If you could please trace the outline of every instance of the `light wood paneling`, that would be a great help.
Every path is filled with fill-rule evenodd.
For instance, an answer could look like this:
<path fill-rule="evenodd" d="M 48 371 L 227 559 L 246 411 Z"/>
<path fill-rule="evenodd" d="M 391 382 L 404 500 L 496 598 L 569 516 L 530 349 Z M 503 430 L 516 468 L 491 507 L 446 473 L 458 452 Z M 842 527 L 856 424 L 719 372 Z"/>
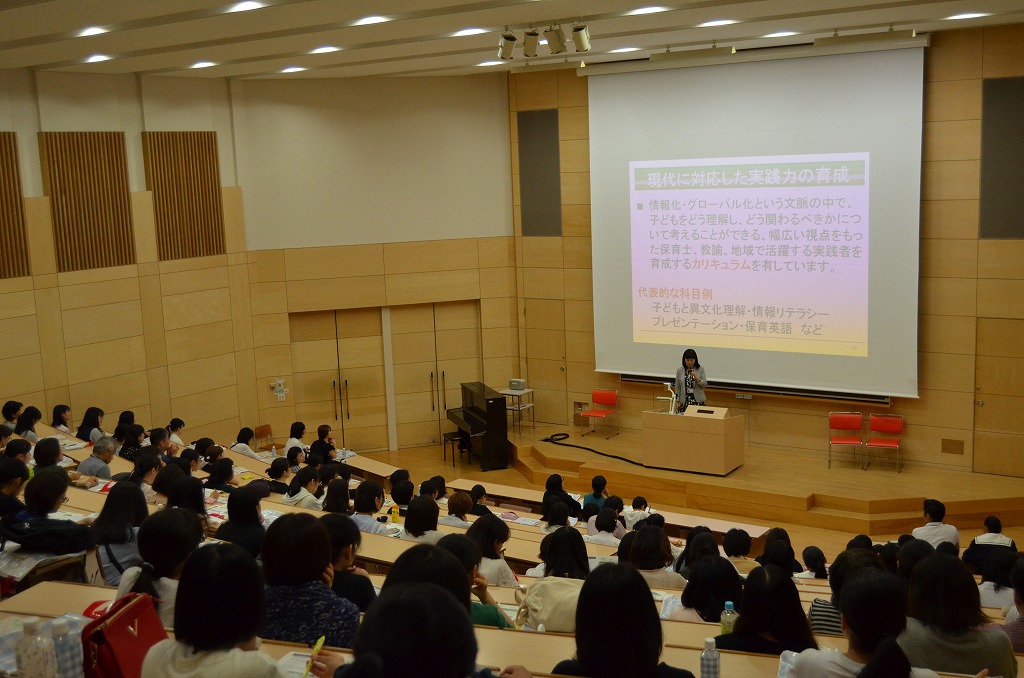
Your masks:
<path fill-rule="evenodd" d="M 292 373 L 291 350 L 289 344 L 280 345 L 258 346 L 254 349 L 256 362 L 256 375 L 258 380 L 268 377 L 278 378 Z M 264 386 L 259 386 L 257 390 L 262 394 Z"/>
<path fill-rule="evenodd" d="M 596 359 L 595 354 L 594 337 L 593 332 L 582 332 L 568 331 L 565 334 L 566 346 L 566 357 L 568 361 L 585 362 L 589 362 L 593 363 Z"/>
<path fill-rule="evenodd" d="M 982 111 L 982 80 L 978 79 L 965 80 L 941 81 L 929 83 L 925 90 L 925 100 L 924 113 L 926 121 L 961 120 L 980 120 Z"/>
<path fill-rule="evenodd" d="M 231 401 L 237 401 L 237 393 L 233 390 L 236 379 L 234 352 L 224 354 L 179 364 L 169 370 L 169 392 L 172 399 L 232 387 Z M 215 420 L 237 415 L 237 409 L 233 415 L 217 416 Z"/>
<path fill-rule="evenodd" d="M 192 271 L 187 271 L 161 274 L 161 280 L 162 294 L 167 295 L 181 294 L 212 289 L 229 288 L 228 266 L 218 266 L 200 272 Z"/>
<path fill-rule="evenodd" d="M 83 382 L 118 376 L 130 372 L 137 372 L 147 368 L 143 336 L 137 336 L 100 343 L 66 348 L 69 380 L 72 385 Z"/>
<path fill-rule="evenodd" d="M 232 333 L 235 350 L 251 349 L 255 344 L 255 339 L 252 321 L 252 307 L 251 290 L 248 265 L 242 264 L 234 264 L 228 266 L 229 290 L 232 319 Z"/>
<path fill-rule="evenodd" d="M 233 352 L 232 321 L 222 321 L 205 325 L 167 331 L 164 335 L 166 343 L 167 363 L 173 365 L 226 354 Z"/>
<path fill-rule="evenodd" d="M 976 381 L 979 391 L 988 394 L 1024 397 L 1024 358 L 998 357 L 993 357 L 978 355 Z"/>
<path fill-rule="evenodd" d="M 939 353 L 949 353 L 973 355 L 975 346 L 975 319 L 971 317 L 937 316 L 923 316 L 919 317 L 919 351 Z"/>
<path fill-rule="evenodd" d="M 171 408 L 176 415 L 190 423 L 190 426 L 199 427 L 216 422 L 227 420 L 235 420 L 234 431 L 228 432 L 229 436 L 237 432 L 238 404 L 236 390 L 233 385 L 227 387 L 211 390 L 171 399 Z"/>
<path fill-rule="evenodd" d="M 564 272 L 564 293 L 565 299 L 590 300 L 593 298 L 593 283 L 591 270 L 587 269 L 566 269 Z"/>
<path fill-rule="evenodd" d="M 506 267 L 516 265 L 513 238 L 509 237 L 478 238 L 478 255 L 480 268 Z M 487 274 L 482 272 L 482 276 Z"/>
<path fill-rule="evenodd" d="M 398 243 L 388 243 L 384 245 L 384 268 L 386 275 L 435 272 L 442 272 L 470 268 L 475 269 L 479 267 L 479 252 L 476 238 Z"/>
<path fill-rule="evenodd" d="M 438 361 L 455 360 L 473 357 L 477 358 L 481 355 L 480 348 L 480 328 L 442 330 L 439 322 L 439 328 L 436 333 L 435 341 Z"/>
<path fill-rule="evenodd" d="M 564 360 L 566 356 L 565 349 L 565 333 L 561 330 L 546 330 L 527 328 L 527 335 L 526 352 L 529 357 L 545 360 Z"/>
<path fill-rule="evenodd" d="M 947 390 L 974 393 L 974 381 L 973 377 L 975 368 L 974 356 L 970 355 L 920 352 L 919 357 L 919 387 L 923 389 L 936 390 Z M 949 375 L 958 375 L 958 378 L 951 379 Z"/>
<path fill-rule="evenodd" d="M 567 268 L 582 269 L 591 269 L 592 265 L 592 247 L 591 238 L 587 237 L 563 237 L 563 253 L 564 265 Z"/>
<path fill-rule="evenodd" d="M 47 389 L 65 388 L 69 383 L 68 378 L 67 361 L 63 339 L 63 332 L 58 288 L 35 290 L 36 310 L 35 319 L 38 326 L 38 348 L 42 363 L 42 374 L 44 383 Z"/>
<path fill-rule="evenodd" d="M 561 268 L 563 264 L 563 243 L 560 237 L 527 236 L 522 238 L 522 265 L 527 268 Z"/>
<path fill-rule="evenodd" d="M 337 337 L 335 321 L 335 315 L 333 311 L 321 311 L 323 312 L 293 313 L 288 315 L 290 339 L 292 343 L 329 340 L 334 341 Z"/>
<path fill-rule="evenodd" d="M 480 298 L 514 297 L 517 291 L 516 280 L 516 269 L 511 267 L 484 269 L 480 273 Z"/>
<path fill-rule="evenodd" d="M 288 281 L 287 286 L 287 311 L 293 313 L 297 312 L 384 306 L 387 298 L 385 280 L 384 276 L 366 276 L 360 277 L 345 278 L 342 283 L 337 280 L 308 280 Z"/>
<path fill-rule="evenodd" d="M 147 264 L 154 263 L 159 261 L 154 205 L 152 192 L 146 191 L 142 192 L 133 192 L 130 196 L 134 238 L 135 242 L 136 261 L 140 264 Z"/>
<path fill-rule="evenodd" d="M 19 395 L 44 391 L 44 385 L 42 373 L 41 356 L 37 353 L 28 355 L 4 359 L 0 359 L 0 373 L 4 374 L 4 384 L 5 390 L 11 398 Z"/>
<path fill-rule="evenodd" d="M 60 287 L 60 308 L 64 310 L 85 308 L 140 299 L 139 278 L 132 277 L 77 285 L 64 285 Z"/>
<path fill-rule="evenodd" d="M 921 238 L 977 239 L 978 235 L 979 213 L 979 205 L 977 200 L 924 200 L 921 205 Z"/>
<path fill-rule="evenodd" d="M 138 278 L 147 361 L 149 368 L 167 365 L 167 340 L 165 336 L 163 317 L 163 302 L 160 284 L 159 275 L 149 275 Z"/>
<path fill-rule="evenodd" d="M 278 344 L 287 344 L 289 340 L 289 332 L 288 313 L 253 316 L 253 326 L 254 346 L 266 346 Z"/>
<path fill-rule="evenodd" d="M 428 332 L 433 333 L 435 326 L 433 308 L 431 304 L 421 304 L 395 307 L 391 308 L 391 330 L 393 335 L 411 332 Z"/>
<path fill-rule="evenodd" d="M 975 316 L 977 309 L 977 281 L 970 278 L 932 278 L 922 277 L 919 282 L 920 304 L 919 310 L 922 315 L 946 315 Z"/>
<path fill-rule="evenodd" d="M 338 361 L 338 346 L 335 339 L 324 340 L 293 342 L 291 346 L 292 352 L 292 368 L 295 373 L 326 370 L 337 367 Z"/>
<path fill-rule="evenodd" d="M 25 220 L 25 206 L 22 198 L 23 194 L 16 136 L 15 132 L 0 132 L 0 249 L 5 253 L 0 259 L 0 278 L 15 278 L 29 275 L 29 259 Z"/>
<path fill-rule="evenodd" d="M 556 71 L 557 79 L 558 107 L 565 107 L 586 106 L 588 102 L 588 78 L 579 76 L 574 69 L 561 69 Z"/>
<path fill-rule="evenodd" d="M 3 321 L 3 331 L 4 339 L 0 344 L 0 359 L 40 353 L 37 320 L 35 316 L 21 316 Z"/>
<path fill-rule="evenodd" d="M 925 123 L 923 133 L 924 142 L 922 156 L 925 161 L 958 160 L 975 160 L 981 158 L 981 122 L 979 118 L 975 120 L 964 120 L 933 122 Z"/>
<path fill-rule="evenodd" d="M 1024 321 L 1017 319 L 977 318 L 977 356 L 996 356 L 1020 358 L 1024 358 L 1024 343 L 1020 339 L 1024 334 Z"/>
<path fill-rule="evenodd" d="M 236 376 L 236 386 L 239 409 L 239 416 L 244 425 L 254 428 L 254 423 L 259 421 L 259 408 L 257 396 L 257 386 L 255 376 L 255 357 L 252 349 L 235 352 Z"/>
<path fill-rule="evenodd" d="M 515 106 L 518 111 L 552 109 L 558 107 L 558 84 L 556 71 L 539 71 L 534 73 L 516 74 L 509 80 L 515 80 Z"/>
<path fill-rule="evenodd" d="M 518 333 L 515 328 L 509 327 L 502 328 L 486 328 L 482 330 L 482 345 L 483 355 L 489 358 L 499 356 L 518 356 Z"/>
<path fill-rule="evenodd" d="M 57 267 L 49 198 L 43 197 L 30 197 L 24 199 L 24 212 L 27 243 L 31 272 L 36 276 L 56 274 Z"/>
<path fill-rule="evenodd" d="M 332 384 L 337 390 L 338 374 L 337 365 L 330 369 L 303 372 L 297 370 L 293 376 L 293 383 L 294 401 L 298 409 L 300 405 L 312 403 L 327 403 L 330 407 L 337 396 L 336 390 L 332 390 Z M 334 411 L 332 410 L 331 420 L 334 421 Z"/>
<path fill-rule="evenodd" d="M 978 281 L 978 316 L 1002 318 L 1024 318 L 1024 280 L 983 279 Z"/>
<path fill-rule="evenodd" d="M 473 299 L 480 298 L 480 270 L 476 268 L 456 268 L 446 271 L 402 274 L 389 274 L 385 277 L 387 306 Z"/>
<path fill-rule="evenodd" d="M 561 183 L 562 199 L 564 204 L 590 205 L 590 172 L 561 172 Z"/>
<path fill-rule="evenodd" d="M 58 268 L 61 272 L 135 264 L 135 252 L 124 132 L 39 132 L 39 143 L 44 194 L 50 197 Z"/>
<path fill-rule="evenodd" d="M 982 29 L 953 31 L 940 31 L 932 34 L 925 64 L 925 82 L 939 81 L 978 79 L 982 77 L 983 49 L 983 34 Z"/>
<path fill-rule="evenodd" d="M 286 279 L 290 281 L 377 276 L 384 274 L 384 246 L 379 244 L 315 248 L 305 248 L 284 250 L 284 265 Z"/>
<path fill-rule="evenodd" d="M 1013 396 L 1007 396 L 978 392 L 977 397 L 985 403 L 975 408 L 975 430 L 1011 434 L 1024 436 L 1024 419 L 1019 414 L 1024 403 L 1024 399 Z"/>
<path fill-rule="evenodd" d="M 975 434 L 974 455 L 974 471 L 981 473 L 992 473 L 1020 477 L 1024 477 L 1024 436 L 983 431 L 978 430 Z"/>
<path fill-rule="evenodd" d="M 561 300 L 525 299 L 525 310 L 528 327 L 532 329 L 551 330 L 564 330 L 566 325 L 565 318 L 565 303 Z"/>
<path fill-rule="evenodd" d="M 198 326 L 231 319 L 231 311 L 230 294 L 228 289 L 223 288 L 163 297 L 164 309 L 164 325 L 167 330 Z"/>
<path fill-rule="evenodd" d="M 62 313 L 65 346 L 69 348 L 89 344 L 143 335 L 143 327 L 141 303 L 137 300 L 105 305 L 102 309 L 88 308 L 67 310 Z"/>
<path fill-rule="evenodd" d="M 962 160 L 958 161 L 939 161 L 923 163 L 922 183 L 922 200 L 977 200 L 980 192 L 980 161 L 972 160 Z"/>
<path fill-rule="evenodd" d="M 485 298 L 480 300 L 481 327 L 486 328 L 515 327 L 517 314 L 516 305 L 516 299 L 511 297 L 503 298 Z"/>
<path fill-rule="evenodd" d="M 565 297 L 565 272 L 559 268 L 531 268 L 523 270 L 524 284 L 523 297 L 541 299 L 561 299 Z"/>
<path fill-rule="evenodd" d="M 73 383 L 69 386 L 70 402 L 75 419 L 79 421 L 87 408 L 91 406 L 99 407 L 106 412 L 103 423 L 104 430 L 112 432 L 117 422 L 119 412 L 126 409 L 135 409 L 150 404 L 150 388 L 148 374 L 144 369 L 138 371 L 126 371 L 115 376 L 90 381 Z M 165 417 L 161 417 L 159 423 L 155 422 L 151 425 L 163 425 Z"/>
<path fill-rule="evenodd" d="M 585 139 L 573 140 L 561 140 L 559 144 L 559 166 L 562 171 L 569 172 L 590 172 L 590 164 L 589 141 Z"/>
<path fill-rule="evenodd" d="M 1024 26 L 1016 25 L 988 27 L 984 29 L 983 78 L 993 78 L 1016 77 L 1024 76 Z"/>
<path fill-rule="evenodd" d="M 246 243 L 244 225 L 244 211 L 242 189 L 237 186 L 221 187 L 221 192 L 224 215 L 225 249 L 226 253 L 244 253 L 246 249 Z"/>
<path fill-rule="evenodd" d="M 348 339 L 360 337 L 382 337 L 381 309 L 377 308 L 368 308 L 366 309 L 350 309 L 336 315 L 336 326 L 337 336 L 342 339 Z"/>
<path fill-rule="evenodd" d="M 589 109 L 585 106 L 578 106 L 576 107 L 565 107 L 559 108 L 559 138 L 562 140 L 577 139 L 589 139 Z"/>
<path fill-rule="evenodd" d="M 1024 241 L 1018 240 L 995 240 L 986 239 L 978 241 L 978 278 L 999 278 L 1020 279 L 1024 278 L 1024 268 L 1021 264 L 1024 259 Z"/>
<path fill-rule="evenodd" d="M 142 132 L 142 143 L 147 189 L 152 190 L 159 258 L 169 260 L 225 254 L 224 212 L 220 182 L 216 132 L 192 132 Z"/>

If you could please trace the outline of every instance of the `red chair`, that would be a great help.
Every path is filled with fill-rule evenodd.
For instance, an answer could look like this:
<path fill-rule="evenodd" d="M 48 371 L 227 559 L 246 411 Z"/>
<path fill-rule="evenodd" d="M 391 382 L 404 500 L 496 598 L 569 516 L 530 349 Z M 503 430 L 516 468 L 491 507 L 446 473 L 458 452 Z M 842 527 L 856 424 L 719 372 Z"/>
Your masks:
<path fill-rule="evenodd" d="M 829 424 L 830 434 L 828 450 L 828 468 L 831 468 L 832 450 L 833 446 L 851 446 L 855 448 L 854 455 L 856 459 L 858 449 L 863 449 L 864 442 L 861 436 L 861 431 L 863 427 L 863 414 L 859 412 L 829 412 Z"/>
<path fill-rule="evenodd" d="M 864 444 L 866 453 L 866 463 L 863 468 L 867 468 L 871 464 L 870 449 L 895 450 L 897 471 L 901 472 L 901 438 L 903 431 L 903 415 L 878 415 L 872 414 L 869 418 L 869 433 L 874 434 L 884 434 L 879 436 L 872 435 Z"/>
<path fill-rule="evenodd" d="M 595 407 L 581 412 L 580 416 L 588 418 L 588 424 L 590 419 L 598 418 L 603 420 L 615 412 L 615 408 L 617 403 L 617 392 L 612 390 L 596 389 L 592 391 L 592 403 Z M 584 434 L 581 430 L 581 437 L 589 433 L 595 432 L 597 428 L 593 428 Z M 609 438 L 620 433 L 616 432 L 607 438 Z M 598 407 L 599 406 L 604 406 L 604 408 Z"/>

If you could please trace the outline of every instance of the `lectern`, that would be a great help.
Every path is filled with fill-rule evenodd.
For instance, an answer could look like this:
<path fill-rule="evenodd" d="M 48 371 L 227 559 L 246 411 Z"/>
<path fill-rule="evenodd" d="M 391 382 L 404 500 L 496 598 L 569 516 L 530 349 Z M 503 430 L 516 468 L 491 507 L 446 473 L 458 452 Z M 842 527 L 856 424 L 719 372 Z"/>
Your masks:
<path fill-rule="evenodd" d="M 643 466 L 719 475 L 726 475 L 744 463 L 745 443 L 745 418 L 741 416 L 729 416 L 728 408 L 724 408 L 690 405 L 682 416 L 665 412 L 647 411 L 642 412 L 643 436 Z"/>

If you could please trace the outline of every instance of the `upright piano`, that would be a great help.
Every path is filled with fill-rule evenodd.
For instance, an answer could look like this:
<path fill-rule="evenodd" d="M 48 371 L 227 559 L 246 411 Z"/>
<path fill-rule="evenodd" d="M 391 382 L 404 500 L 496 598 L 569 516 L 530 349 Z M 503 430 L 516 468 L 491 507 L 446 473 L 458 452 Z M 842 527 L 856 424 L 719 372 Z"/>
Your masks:
<path fill-rule="evenodd" d="M 459 427 L 463 434 L 462 446 L 479 456 L 483 471 L 508 468 L 509 446 L 507 434 L 506 401 L 504 396 L 480 382 L 461 383 L 462 397 L 462 407 L 447 410 L 447 417 Z"/>

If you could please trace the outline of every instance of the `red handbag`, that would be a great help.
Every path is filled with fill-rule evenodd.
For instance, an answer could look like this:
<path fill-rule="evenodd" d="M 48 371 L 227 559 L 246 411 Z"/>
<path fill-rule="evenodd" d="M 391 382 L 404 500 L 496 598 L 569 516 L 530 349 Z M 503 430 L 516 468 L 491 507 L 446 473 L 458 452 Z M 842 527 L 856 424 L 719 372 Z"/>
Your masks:
<path fill-rule="evenodd" d="M 146 594 L 132 593 L 116 601 L 105 615 L 87 625 L 82 634 L 85 678 L 139 678 L 144 659 L 151 646 L 169 637 L 161 622 L 152 597 Z"/>

